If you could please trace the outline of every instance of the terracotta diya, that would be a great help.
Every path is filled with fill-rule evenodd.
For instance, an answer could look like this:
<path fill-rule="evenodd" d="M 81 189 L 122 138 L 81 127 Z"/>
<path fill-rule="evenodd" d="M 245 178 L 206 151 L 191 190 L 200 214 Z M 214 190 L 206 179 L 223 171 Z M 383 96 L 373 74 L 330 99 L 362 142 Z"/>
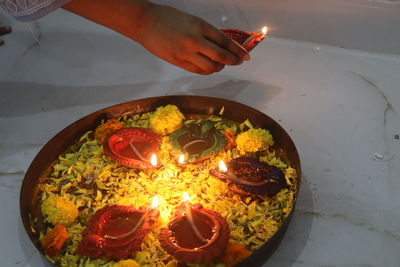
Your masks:
<path fill-rule="evenodd" d="M 169 139 L 171 144 L 173 148 L 176 152 L 185 154 L 185 158 L 186 162 L 197 162 L 205 159 L 215 154 L 224 149 L 226 145 L 226 141 L 224 135 L 218 131 L 215 127 L 213 122 L 208 120 L 204 120 L 199 124 L 193 122 L 181 129 L 177 130 L 170 134 Z"/>
<path fill-rule="evenodd" d="M 228 36 L 237 42 L 245 48 L 249 52 L 259 44 L 266 36 L 267 31 L 267 27 L 263 27 L 262 33 L 252 32 L 248 32 L 240 30 L 234 29 L 222 29 L 223 32 Z"/>
<path fill-rule="evenodd" d="M 233 159 L 229 163 L 227 168 L 222 160 L 218 169 L 209 170 L 211 175 L 223 181 L 227 182 L 229 187 L 233 190 L 245 194 L 267 195 L 271 196 L 276 194 L 283 188 L 287 186 L 283 171 L 277 167 L 269 165 L 265 162 L 262 162 L 257 159 L 248 157 L 241 157 Z"/>
<path fill-rule="evenodd" d="M 168 223 L 167 227 L 162 229 L 159 238 L 161 245 L 167 252 L 178 260 L 187 263 L 201 263 L 208 262 L 222 254 L 229 240 L 229 235 L 230 231 L 227 222 L 217 212 L 203 208 L 201 204 L 196 204 L 192 205 L 187 201 L 178 206 L 174 214 L 174 218 Z"/>
<path fill-rule="evenodd" d="M 111 259 L 121 259 L 132 255 L 139 250 L 142 242 L 146 234 L 158 217 L 159 213 L 155 208 L 148 209 L 143 207 L 138 209 L 132 206 L 110 205 L 97 211 L 88 222 L 85 230 L 82 234 L 82 239 L 78 246 L 76 253 L 82 255 L 89 256 L 97 258 L 104 257 Z"/>
<path fill-rule="evenodd" d="M 107 137 L 103 145 L 105 154 L 114 160 L 126 166 L 135 168 L 146 169 L 155 168 L 150 162 L 150 157 L 158 151 L 161 137 L 149 129 L 138 127 L 130 127 L 128 128 L 123 128 L 116 131 Z"/>

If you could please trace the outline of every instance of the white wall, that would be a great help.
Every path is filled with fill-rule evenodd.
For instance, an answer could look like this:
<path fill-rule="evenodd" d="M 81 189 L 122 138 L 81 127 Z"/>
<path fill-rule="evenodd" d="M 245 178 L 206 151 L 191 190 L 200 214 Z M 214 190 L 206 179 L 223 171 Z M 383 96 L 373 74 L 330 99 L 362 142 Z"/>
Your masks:
<path fill-rule="evenodd" d="M 220 27 L 241 27 L 245 30 L 255 30 L 264 24 L 270 27 L 272 36 L 326 44 L 353 49 L 358 49 L 378 52 L 400 54 L 400 0 L 156 0 L 160 2 L 168 3 L 205 18 Z M 220 20 L 224 15 L 227 19 L 223 24 Z"/>

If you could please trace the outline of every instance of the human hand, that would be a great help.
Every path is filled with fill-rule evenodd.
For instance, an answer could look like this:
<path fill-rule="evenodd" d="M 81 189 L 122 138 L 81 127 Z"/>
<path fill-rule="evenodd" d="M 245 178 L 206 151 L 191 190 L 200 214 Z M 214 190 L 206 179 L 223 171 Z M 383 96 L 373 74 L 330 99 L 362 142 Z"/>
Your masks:
<path fill-rule="evenodd" d="M 200 18 L 193 16 L 168 6 L 152 4 L 147 9 L 139 28 L 134 37 L 134 39 L 155 55 L 177 66 L 192 72 L 200 74 L 211 74 L 219 71 L 223 69 L 225 65 L 236 65 L 241 64 L 243 60 L 249 60 L 250 57 L 247 51 L 237 43 L 227 36 L 221 31 Z"/>
<path fill-rule="evenodd" d="M 7 34 L 11 32 L 11 27 L 9 26 L 1 26 L 0 29 L 0 35 L 2 35 Z M 3 45 L 4 44 L 4 40 L 0 40 L 0 45 Z"/>

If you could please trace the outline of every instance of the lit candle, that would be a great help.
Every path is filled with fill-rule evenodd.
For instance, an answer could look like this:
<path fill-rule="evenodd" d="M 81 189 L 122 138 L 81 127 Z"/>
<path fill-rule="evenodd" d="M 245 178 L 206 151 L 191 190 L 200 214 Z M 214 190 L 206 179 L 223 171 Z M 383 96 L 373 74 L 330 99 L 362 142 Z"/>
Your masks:
<path fill-rule="evenodd" d="M 201 204 L 191 204 L 189 201 L 189 195 L 185 192 L 183 195 L 183 202 L 177 208 L 174 214 L 174 218 L 168 223 L 166 227 L 161 229 L 159 237 L 160 243 L 163 249 L 180 261 L 187 263 L 204 263 L 209 262 L 219 256 L 224 250 L 229 240 L 229 226 L 225 219 L 218 213 L 212 210 L 203 208 Z"/>
<path fill-rule="evenodd" d="M 266 26 L 265 25 L 262 29 L 262 31 L 261 31 L 264 36 L 265 37 L 268 31 L 268 27 Z"/>
<path fill-rule="evenodd" d="M 142 161 L 149 162 L 149 160 L 143 157 L 143 155 L 138 151 L 136 147 L 133 143 L 133 139 L 132 138 L 129 142 L 130 147 L 131 149 Z M 154 167 L 157 167 L 157 157 L 155 153 L 153 153 L 150 160 L 150 164 Z"/>
<path fill-rule="evenodd" d="M 145 218 L 152 212 L 156 211 L 156 208 L 157 210 L 159 200 L 157 194 L 153 199 L 152 201 L 151 208 L 147 209 L 147 211 L 141 216 L 139 220 L 131 230 L 123 234 L 116 236 L 105 235 L 104 238 L 111 239 L 118 239 L 123 238 L 129 236 L 134 233 L 141 227 L 144 222 Z"/>
<path fill-rule="evenodd" d="M 252 42 L 258 43 L 263 40 L 266 36 L 268 31 L 268 27 L 266 26 L 264 26 L 261 31 L 261 33 L 254 33 L 249 36 L 241 45 L 244 47 L 249 44 L 250 40 Z"/>
<path fill-rule="evenodd" d="M 186 208 L 185 210 L 185 214 L 194 232 L 201 242 L 207 243 L 209 241 L 205 238 L 204 238 L 200 232 L 195 224 L 192 212 L 192 210 L 190 202 L 190 198 L 187 192 L 184 192 L 183 195 L 183 200 L 185 204 Z"/>
<path fill-rule="evenodd" d="M 221 172 L 227 172 L 228 170 L 223 160 L 220 160 L 219 164 L 219 168 Z"/>

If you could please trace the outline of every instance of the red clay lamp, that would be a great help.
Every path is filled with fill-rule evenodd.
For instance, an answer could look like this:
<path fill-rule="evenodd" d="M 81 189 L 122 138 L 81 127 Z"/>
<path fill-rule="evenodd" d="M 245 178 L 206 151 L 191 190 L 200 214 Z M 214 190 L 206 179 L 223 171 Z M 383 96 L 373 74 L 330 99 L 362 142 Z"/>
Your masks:
<path fill-rule="evenodd" d="M 260 32 L 248 32 L 240 30 L 234 29 L 222 29 L 223 32 L 228 36 L 237 42 L 245 48 L 249 52 L 254 48 L 265 38 L 268 31 L 268 29 L 265 25 Z"/>
<path fill-rule="evenodd" d="M 78 246 L 76 253 L 82 255 L 88 256 L 96 258 L 105 257 L 116 260 L 125 258 L 132 255 L 139 250 L 142 242 L 146 234 L 159 216 L 159 212 L 157 208 L 159 197 L 155 196 L 151 208 L 141 207 L 139 210 L 132 206 L 110 205 L 104 207 L 100 209 L 92 216 L 88 222 L 85 230 L 82 234 L 82 239 Z"/>
<path fill-rule="evenodd" d="M 116 131 L 107 137 L 103 145 L 105 154 L 115 161 L 116 161 L 128 167 L 144 169 L 151 169 L 157 166 L 157 159 L 154 164 L 154 159 L 155 155 L 159 149 L 159 145 L 161 137 L 149 129 L 138 127 L 130 127 L 128 128 L 123 128 Z"/>
<path fill-rule="evenodd" d="M 167 226 L 161 230 L 159 239 L 163 249 L 180 261 L 187 263 L 203 263 L 208 262 L 221 255 L 228 242 L 230 230 L 226 221 L 217 212 L 203 208 L 201 204 L 190 204 L 188 195 L 185 192 L 183 203 L 178 206 L 174 214 L 174 218 L 169 222 Z"/>

